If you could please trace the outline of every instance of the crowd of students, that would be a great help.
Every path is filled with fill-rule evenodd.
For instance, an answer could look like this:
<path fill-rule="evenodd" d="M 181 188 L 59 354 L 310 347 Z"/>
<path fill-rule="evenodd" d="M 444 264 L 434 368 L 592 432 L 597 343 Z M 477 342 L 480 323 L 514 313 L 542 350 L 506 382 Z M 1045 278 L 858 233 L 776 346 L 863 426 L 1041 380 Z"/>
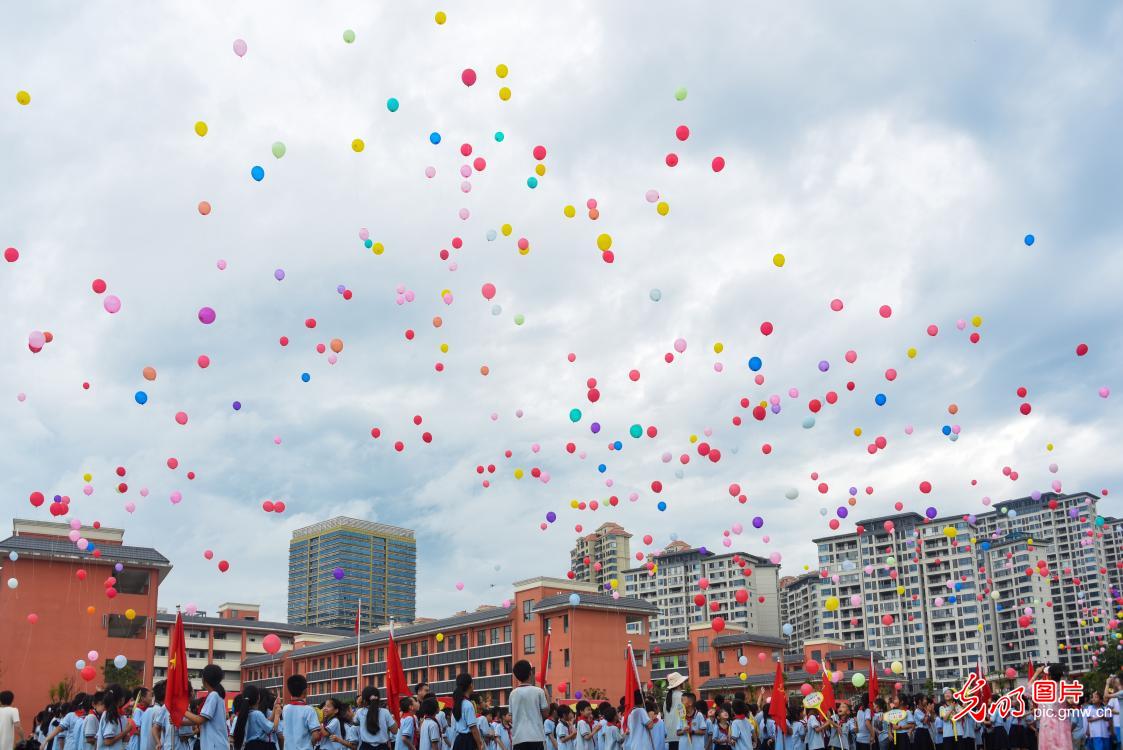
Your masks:
<path fill-rule="evenodd" d="M 450 705 L 442 706 L 422 682 L 410 697 L 402 697 L 394 714 L 383 703 L 378 688 L 364 687 L 355 705 L 331 696 L 317 708 L 304 702 L 308 681 L 299 673 L 286 679 L 289 700 L 248 684 L 227 711 L 222 669 L 211 664 L 201 672 L 206 696 L 191 701 L 178 728 L 173 724 L 165 703 L 165 683 L 127 695 L 117 684 L 91 694 L 79 693 L 68 703 L 49 706 L 37 716 L 24 750 L 965 750 L 1122 750 L 1120 702 L 1123 697 L 1118 677 L 1109 680 L 1104 695 L 1097 691 L 1075 703 L 1052 705 L 1046 715 L 1029 705 L 1023 717 L 1004 716 L 996 709 L 979 721 L 968 715 L 955 719 L 961 707 L 949 688 L 938 701 L 928 696 L 856 697 L 851 704 L 841 700 L 827 710 L 788 705 L 782 722 L 777 723 L 763 689 L 752 698 L 741 691 L 705 701 L 682 689 L 685 678 L 674 674 L 660 703 L 637 690 L 630 707 L 579 700 L 574 706 L 548 703 L 545 693 L 533 683 L 532 665 L 522 660 L 512 667 L 518 686 L 511 692 L 509 708 L 485 707 L 474 694 L 471 675 L 459 674 Z M 11 706 L 12 694 L 3 692 L 0 701 Z"/>

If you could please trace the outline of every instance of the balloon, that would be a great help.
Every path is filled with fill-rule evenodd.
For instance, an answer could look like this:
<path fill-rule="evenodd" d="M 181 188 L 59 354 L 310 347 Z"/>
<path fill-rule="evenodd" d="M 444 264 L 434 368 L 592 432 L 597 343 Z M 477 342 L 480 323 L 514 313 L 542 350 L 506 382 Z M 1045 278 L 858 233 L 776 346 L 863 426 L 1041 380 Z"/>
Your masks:
<path fill-rule="evenodd" d="M 898 661 L 894 661 L 891 665 L 891 669 L 894 674 L 902 674 L 904 671 L 904 666 L 902 662 Z"/>
<path fill-rule="evenodd" d="M 14 589 L 18 588 L 19 584 L 18 579 L 14 578 L 9 578 L 7 582 L 8 588 Z"/>
<path fill-rule="evenodd" d="M 206 216 L 210 214 L 212 209 L 211 204 L 207 201 L 200 201 L 198 205 L 198 210 L 201 215 Z"/>
<path fill-rule="evenodd" d="M 794 627 L 789 623 L 784 623 L 782 626 L 782 631 L 785 636 L 791 636 L 794 631 Z"/>
<path fill-rule="evenodd" d="M 205 325 L 209 325 L 214 323 L 216 319 L 216 313 L 213 308 L 204 306 L 198 310 L 198 320 Z"/>
<path fill-rule="evenodd" d="M 866 683 L 866 679 L 865 675 L 859 672 L 852 675 L 851 681 L 852 685 L 856 688 L 862 688 Z"/>
<path fill-rule="evenodd" d="M 80 670 L 80 675 L 83 680 L 89 682 L 95 679 L 96 675 L 96 670 L 90 666 L 86 666 Z"/>
<path fill-rule="evenodd" d="M 343 580 L 345 573 L 342 567 L 336 567 L 333 571 L 333 577 L 337 580 Z"/>
<path fill-rule="evenodd" d="M 29 92 L 21 90 L 17 92 L 16 98 L 18 103 L 22 106 L 26 106 L 30 103 L 31 99 Z"/>
<path fill-rule="evenodd" d="M 262 645 L 265 651 L 270 654 L 275 654 L 281 649 L 281 640 L 276 634 L 270 633 L 264 637 Z"/>
<path fill-rule="evenodd" d="M 356 38 L 356 35 L 354 31 L 350 29 L 346 29 L 343 33 L 342 37 L 345 43 L 350 44 L 354 42 Z"/>
<path fill-rule="evenodd" d="M 838 597 L 832 596 L 828 596 L 825 601 L 825 607 L 827 611 L 837 611 L 840 605 L 840 601 Z"/>
<path fill-rule="evenodd" d="M 571 593 L 568 599 L 570 606 L 577 606 L 580 602 L 580 596 L 576 593 Z"/>
<path fill-rule="evenodd" d="M 365 144 L 363 140 L 357 138 L 352 140 L 351 146 L 352 150 L 357 153 L 361 152 L 365 149 Z"/>
<path fill-rule="evenodd" d="M 106 296 L 103 302 L 103 306 L 106 311 L 111 314 L 114 314 L 120 311 L 121 307 L 121 300 L 115 295 L 110 294 Z"/>
<path fill-rule="evenodd" d="M 277 141 L 272 144 L 271 151 L 274 157 L 278 159 L 282 158 L 285 154 L 287 150 L 286 146 L 283 142 Z"/>
<path fill-rule="evenodd" d="M 96 662 L 99 657 L 99 652 L 95 650 L 88 651 L 87 658 L 88 662 Z"/>
<path fill-rule="evenodd" d="M 251 175 L 252 179 L 259 182 L 263 180 L 265 174 L 263 169 L 260 165 L 256 165 L 251 168 Z"/>
<path fill-rule="evenodd" d="M 233 51 L 239 58 L 244 57 L 248 48 L 246 41 L 243 39 L 239 38 L 234 40 L 233 45 Z"/>
<path fill-rule="evenodd" d="M 489 301 L 494 298 L 496 292 L 496 288 L 494 284 L 488 282 L 482 285 L 481 292 L 484 298 Z"/>
<path fill-rule="evenodd" d="M 208 128 L 207 124 L 203 121 L 197 121 L 194 126 L 194 130 L 196 134 L 200 137 L 206 136 L 208 132 Z"/>
<path fill-rule="evenodd" d="M 113 662 L 114 666 L 118 669 L 123 669 L 128 663 L 128 658 L 120 654 L 114 657 Z"/>
<path fill-rule="evenodd" d="M 784 266 L 786 261 L 785 257 L 782 253 L 778 253 L 773 256 L 773 264 L 779 268 Z"/>
<path fill-rule="evenodd" d="M 462 591 L 464 587 L 464 583 L 462 582 L 456 582 L 455 587 L 458 591 Z"/>
<path fill-rule="evenodd" d="M 675 90 L 674 95 L 676 101 L 684 101 L 687 97 L 687 87 L 680 87 Z"/>
<path fill-rule="evenodd" d="M 7 262 L 12 263 L 16 262 L 19 257 L 19 253 L 17 249 L 13 247 L 7 247 L 4 252 L 4 257 Z"/>
<path fill-rule="evenodd" d="M 477 79 L 477 74 L 472 68 L 467 68 L 462 71 L 461 78 L 463 84 L 468 87 L 474 85 Z"/>
<path fill-rule="evenodd" d="M 36 613 L 29 613 L 26 618 L 28 623 L 33 625 L 38 623 L 39 617 Z"/>
<path fill-rule="evenodd" d="M 136 610 L 130 608 L 125 611 L 125 615 L 127 620 L 131 620 L 135 619 L 136 615 Z"/>

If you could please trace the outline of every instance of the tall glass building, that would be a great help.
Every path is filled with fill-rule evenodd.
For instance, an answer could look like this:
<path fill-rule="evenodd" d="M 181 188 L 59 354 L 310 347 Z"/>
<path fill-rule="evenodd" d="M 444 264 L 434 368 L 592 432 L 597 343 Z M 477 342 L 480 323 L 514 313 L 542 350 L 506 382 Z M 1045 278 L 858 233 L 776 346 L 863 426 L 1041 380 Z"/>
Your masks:
<path fill-rule="evenodd" d="M 288 623 L 333 628 L 354 628 L 360 600 L 362 604 L 362 626 L 364 631 L 386 624 L 391 617 L 396 622 L 411 622 L 415 619 L 416 596 L 416 542 L 413 530 L 345 517 L 338 517 L 293 531 L 289 550 Z"/>

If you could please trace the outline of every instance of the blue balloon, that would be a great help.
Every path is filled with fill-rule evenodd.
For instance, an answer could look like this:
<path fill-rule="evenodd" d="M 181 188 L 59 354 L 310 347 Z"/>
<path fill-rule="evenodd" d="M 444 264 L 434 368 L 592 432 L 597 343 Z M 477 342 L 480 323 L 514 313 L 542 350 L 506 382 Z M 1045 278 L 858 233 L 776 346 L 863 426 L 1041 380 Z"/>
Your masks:
<path fill-rule="evenodd" d="M 497 131 L 494 136 L 496 142 L 502 142 L 505 137 L 504 133 L 501 131 Z"/>
<path fill-rule="evenodd" d="M 148 400 L 148 396 L 146 392 L 142 391 L 137 391 L 134 396 L 136 403 L 140 405 L 144 405 Z"/>
<path fill-rule="evenodd" d="M 618 451 L 622 449 L 622 445 L 623 445 L 621 441 L 618 440 L 613 443 L 614 450 Z"/>
<path fill-rule="evenodd" d="M 527 184 L 530 189 L 535 189 L 538 185 L 538 181 L 537 177 L 532 176 L 527 179 Z"/>
<path fill-rule="evenodd" d="M 666 511 L 667 507 L 667 503 L 664 501 L 660 501 L 657 505 L 657 509 L 662 512 L 662 511 Z"/>
<path fill-rule="evenodd" d="M 599 473 L 605 473 L 607 469 L 606 465 L 602 463 L 603 464 L 599 464 L 597 468 Z"/>
<path fill-rule="evenodd" d="M 748 361 L 748 366 L 751 370 L 755 372 L 760 370 L 762 366 L 762 359 L 758 356 L 752 356 Z"/>
<path fill-rule="evenodd" d="M 387 100 L 386 106 L 388 110 L 393 113 L 399 109 L 399 102 L 396 98 L 392 97 Z"/>
<path fill-rule="evenodd" d="M 373 245 L 373 240 L 372 240 L 368 238 L 368 239 L 364 241 L 364 245 L 367 249 L 371 249 Z"/>
<path fill-rule="evenodd" d="M 301 374 L 301 380 L 306 383 L 310 381 L 310 374 L 306 372 L 305 372 Z"/>
<path fill-rule="evenodd" d="M 256 165 L 251 168 L 251 176 L 254 180 L 259 182 L 263 180 L 265 173 L 263 167 Z"/>
<path fill-rule="evenodd" d="M 949 425 L 944 425 L 941 429 L 942 434 L 946 436 L 951 434 L 951 426 Z"/>
<path fill-rule="evenodd" d="M 1024 239 L 1025 246 L 1032 246 L 1035 241 L 1035 236 L 1032 234 L 1027 234 Z"/>
<path fill-rule="evenodd" d="M 486 234 L 487 241 L 494 241 L 497 236 L 497 232 L 493 229 L 489 229 Z"/>
<path fill-rule="evenodd" d="M 429 139 L 432 145 L 438 145 L 441 141 L 441 137 L 439 133 L 434 131 L 430 134 Z"/>
<path fill-rule="evenodd" d="M 887 402 L 887 397 L 882 393 L 878 393 L 875 397 L 875 402 L 878 406 L 882 406 Z"/>
<path fill-rule="evenodd" d="M 577 606 L 580 602 L 580 596 L 576 593 L 572 593 L 569 597 L 569 604 L 572 606 Z"/>

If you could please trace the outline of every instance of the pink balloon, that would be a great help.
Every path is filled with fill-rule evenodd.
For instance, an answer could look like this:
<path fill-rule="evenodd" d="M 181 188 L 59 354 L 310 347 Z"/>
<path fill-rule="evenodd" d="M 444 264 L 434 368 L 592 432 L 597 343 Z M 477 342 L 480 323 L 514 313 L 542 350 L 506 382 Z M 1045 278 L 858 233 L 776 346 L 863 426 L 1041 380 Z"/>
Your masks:
<path fill-rule="evenodd" d="M 106 311 L 111 314 L 114 314 L 120 311 L 121 307 L 121 300 L 115 295 L 110 294 L 106 296 L 103 302 L 103 306 Z"/>
<path fill-rule="evenodd" d="M 468 68 L 463 70 L 461 78 L 465 86 L 471 87 L 477 81 L 477 74 L 472 68 Z"/>
<path fill-rule="evenodd" d="M 243 39 L 239 38 L 234 40 L 233 45 L 233 51 L 239 58 L 244 57 L 248 49 L 247 44 Z"/>
<path fill-rule="evenodd" d="M 262 644 L 266 652 L 270 654 L 275 654 L 281 649 L 281 643 L 280 639 L 277 635 L 270 633 L 264 637 Z"/>
<path fill-rule="evenodd" d="M 484 298 L 489 301 L 494 298 L 496 292 L 496 288 L 494 284 L 488 282 L 482 285 L 481 292 Z"/>

